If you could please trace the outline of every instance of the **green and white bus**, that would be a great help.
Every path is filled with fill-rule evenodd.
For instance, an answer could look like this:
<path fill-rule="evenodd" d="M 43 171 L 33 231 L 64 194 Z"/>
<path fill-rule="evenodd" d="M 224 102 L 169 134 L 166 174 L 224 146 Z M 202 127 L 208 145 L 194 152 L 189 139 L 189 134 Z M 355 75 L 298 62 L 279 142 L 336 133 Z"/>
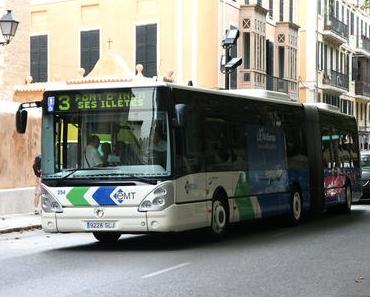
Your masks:
<path fill-rule="evenodd" d="M 286 216 L 292 225 L 299 223 L 305 212 L 322 212 L 332 206 L 344 213 L 350 212 L 352 200 L 360 195 L 359 179 L 360 175 L 357 126 L 354 118 L 318 105 L 304 105 L 287 100 L 282 94 L 261 90 L 228 91 L 204 89 L 146 80 L 141 83 L 133 82 L 69 85 L 62 88 L 45 90 L 42 102 L 22 103 L 17 114 L 17 127 L 19 132 L 25 132 L 26 108 L 34 105 L 42 108 L 42 227 L 47 232 L 92 232 L 99 241 L 116 241 L 123 233 L 175 232 L 206 227 L 215 236 L 222 236 L 230 223 L 272 216 Z M 91 167 L 84 162 L 88 140 L 94 134 L 109 149 L 104 163 Z"/>

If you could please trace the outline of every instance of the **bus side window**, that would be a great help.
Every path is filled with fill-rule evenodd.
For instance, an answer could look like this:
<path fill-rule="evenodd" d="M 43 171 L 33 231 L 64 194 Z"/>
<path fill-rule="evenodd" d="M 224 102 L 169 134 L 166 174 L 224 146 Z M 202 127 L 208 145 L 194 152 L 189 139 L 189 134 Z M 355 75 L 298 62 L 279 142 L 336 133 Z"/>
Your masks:
<path fill-rule="evenodd" d="M 228 124 L 225 120 L 217 118 L 205 118 L 205 141 L 206 157 L 207 171 L 225 169 L 227 170 L 231 168 L 231 159 L 230 140 L 228 128 Z"/>
<path fill-rule="evenodd" d="M 286 152 L 287 156 L 288 166 L 291 168 L 301 168 L 307 166 L 308 160 L 306 150 L 305 143 L 303 139 L 302 129 L 299 127 L 285 127 Z"/>
<path fill-rule="evenodd" d="M 329 169 L 333 168 L 333 160 L 332 151 L 331 138 L 331 134 L 328 128 L 322 128 L 321 132 L 322 144 L 322 151 L 323 165 L 324 169 Z"/>
<path fill-rule="evenodd" d="M 357 140 L 358 138 L 354 136 L 356 135 L 351 135 L 350 138 L 350 144 L 349 142 L 350 151 L 351 163 L 352 167 L 357 168 L 359 167 L 359 161 L 358 154 L 356 149 L 358 146 Z"/>
<path fill-rule="evenodd" d="M 350 137 L 346 132 L 342 132 L 341 134 L 340 132 L 339 149 L 339 157 L 342 168 L 348 168 L 352 167 L 351 163 L 350 152 L 350 147 L 348 142 L 349 142 Z"/>
<path fill-rule="evenodd" d="M 184 173 L 190 173 L 198 171 L 202 169 L 203 165 L 202 140 L 202 124 L 201 115 L 197 111 L 189 109 L 186 116 L 185 135 L 185 141 L 183 157 Z"/>
<path fill-rule="evenodd" d="M 248 166 L 247 165 L 247 141 L 246 132 L 243 124 L 237 124 L 233 125 L 232 130 L 232 141 L 231 139 L 232 145 L 233 156 L 232 158 L 233 170 L 236 170 L 247 171 Z"/>

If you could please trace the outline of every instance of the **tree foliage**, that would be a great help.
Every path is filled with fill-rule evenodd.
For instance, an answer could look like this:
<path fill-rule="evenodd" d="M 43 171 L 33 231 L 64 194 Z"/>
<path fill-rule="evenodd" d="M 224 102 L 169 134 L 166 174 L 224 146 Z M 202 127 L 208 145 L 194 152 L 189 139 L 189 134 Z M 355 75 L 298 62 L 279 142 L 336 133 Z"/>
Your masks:
<path fill-rule="evenodd" d="M 370 9 L 370 0 L 363 0 L 363 3 L 361 7 L 364 9 Z"/>

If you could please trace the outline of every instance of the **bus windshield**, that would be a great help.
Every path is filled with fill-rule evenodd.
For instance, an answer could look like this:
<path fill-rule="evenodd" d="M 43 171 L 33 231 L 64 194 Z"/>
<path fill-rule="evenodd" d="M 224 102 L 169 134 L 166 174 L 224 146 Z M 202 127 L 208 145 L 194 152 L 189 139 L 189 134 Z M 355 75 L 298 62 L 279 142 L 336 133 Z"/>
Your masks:
<path fill-rule="evenodd" d="M 44 142 L 43 152 L 51 152 L 44 167 L 44 178 L 78 179 L 89 178 L 107 179 L 125 177 L 152 177 L 167 176 L 171 174 L 170 144 L 168 114 L 166 104 L 160 99 L 156 88 L 139 88 L 119 91 L 101 92 L 103 91 L 65 94 L 55 94 L 47 96 L 48 104 L 45 108 L 43 126 L 44 132 L 49 131 L 49 138 L 53 138 L 52 131 L 54 131 L 54 140 L 52 144 Z"/>

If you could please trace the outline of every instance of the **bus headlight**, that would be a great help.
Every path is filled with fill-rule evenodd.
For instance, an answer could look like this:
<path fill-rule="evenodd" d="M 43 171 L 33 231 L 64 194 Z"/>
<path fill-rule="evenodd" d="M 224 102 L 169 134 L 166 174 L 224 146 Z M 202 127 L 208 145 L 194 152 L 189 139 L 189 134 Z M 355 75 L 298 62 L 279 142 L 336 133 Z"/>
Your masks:
<path fill-rule="evenodd" d="M 63 212 L 63 209 L 60 203 L 49 193 L 44 189 L 42 192 L 41 197 L 41 202 L 42 210 L 46 213 L 59 213 Z"/>
<path fill-rule="evenodd" d="M 144 211 L 160 211 L 168 207 L 174 203 L 174 193 L 173 186 L 172 182 L 168 182 L 163 184 L 162 184 L 147 195 L 144 199 L 140 204 L 138 210 L 139 211 L 143 212 Z"/>

